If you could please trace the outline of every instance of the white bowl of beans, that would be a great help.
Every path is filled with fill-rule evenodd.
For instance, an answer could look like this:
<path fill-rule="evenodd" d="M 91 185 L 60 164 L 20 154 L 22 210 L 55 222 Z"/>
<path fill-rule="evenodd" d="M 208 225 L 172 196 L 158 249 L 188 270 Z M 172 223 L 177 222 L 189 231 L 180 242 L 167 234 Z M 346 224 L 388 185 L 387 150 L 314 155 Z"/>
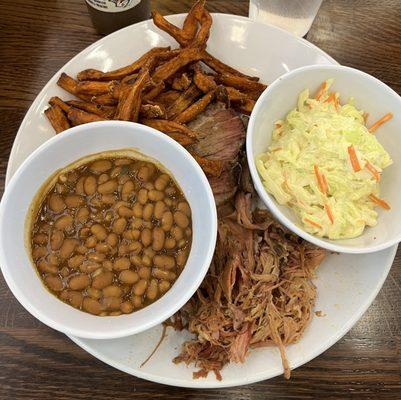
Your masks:
<path fill-rule="evenodd" d="M 204 278 L 213 255 L 217 232 L 217 215 L 212 190 L 201 168 L 186 150 L 166 135 L 146 126 L 123 121 L 108 121 L 77 126 L 50 139 L 27 158 L 9 183 L 0 206 L 0 263 L 5 280 L 20 303 L 33 315 L 48 326 L 70 335 L 95 339 L 107 339 L 127 336 L 149 329 L 170 317 L 190 299 Z"/>

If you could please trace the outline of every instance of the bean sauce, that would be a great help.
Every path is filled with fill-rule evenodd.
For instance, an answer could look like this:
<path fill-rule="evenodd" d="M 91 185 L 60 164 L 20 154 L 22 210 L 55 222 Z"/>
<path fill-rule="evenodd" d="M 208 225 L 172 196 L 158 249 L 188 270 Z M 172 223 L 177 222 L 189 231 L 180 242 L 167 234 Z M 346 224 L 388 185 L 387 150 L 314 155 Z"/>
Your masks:
<path fill-rule="evenodd" d="M 185 266 L 191 246 L 192 238 L 191 209 L 182 192 L 170 175 L 166 173 L 153 163 L 133 158 L 99 158 L 60 173 L 57 180 L 42 199 L 32 225 L 30 241 L 32 258 L 42 281 L 49 291 L 68 304 L 78 309 L 95 315 L 112 316 L 131 313 L 148 305 L 157 300 L 171 288 Z"/>

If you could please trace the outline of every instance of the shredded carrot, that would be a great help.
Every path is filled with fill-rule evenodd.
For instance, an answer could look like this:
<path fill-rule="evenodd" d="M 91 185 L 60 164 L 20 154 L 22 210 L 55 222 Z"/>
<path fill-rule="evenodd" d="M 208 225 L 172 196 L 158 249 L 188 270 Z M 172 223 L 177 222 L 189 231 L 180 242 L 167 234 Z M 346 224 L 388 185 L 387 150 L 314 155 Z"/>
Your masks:
<path fill-rule="evenodd" d="M 331 102 L 335 103 L 336 99 L 335 93 L 334 92 L 330 92 L 329 96 L 327 98 L 324 102 L 325 103 L 331 103 Z"/>
<path fill-rule="evenodd" d="M 355 172 L 357 172 L 361 170 L 360 164 L 356 154 L 355 149 L 353 145 L 352 145 L 348 147 L 348 151 L 351 163 L 352 166 Z"/>
<path fill-rule="evenodd" d="M 373 175 L 377 182 L 379 182 L 381 177 L 379 171 L 368 161 L 366 161 L 366 165 L 365 166 L 368 171 Z"/>
<path fill-rule="evenodd" d="M 324 206 L 329 219 L 332 225 L 333 223 L 334 225 L 334 217 L 331 209 L 329 205 L 326 203 Z"/>
<path fill-rule="evenodd" d="M 321 229 L 322 227 L 321 225 L 313 221 L 306 217 L 305 216 L 304 221 L 307 222 L 312 225 L 316 227 Z"/>
<path fill-rule="evenodd" d="M 282 150 L 282 147 L 278 147 L 274 149 L 273 148 L 272 152 L 276 152 Z"/>
<path fill-rule="evenodd" d="M 277 128 L 281 128 L 282 126 L 282 124 L 278 123 L 276 123 L 275 126 Z"/>
<path fill-rule="evenodd" d="M 316 100 L 320 100 L 321 98 L 324 94 L 326 90 L 327 86 L 327 84 L 325 80 L 321 85 L 316 95 Z"/>
<path fill-rule="evenodd" d="M 321 176 L 323 185 L 324 186 L 325 194 L 329 193 L 328 192 L 329 186 L 328 188 L 328 183 L 324 174 L 322 172 Z"/>
<path fill-rule="evenodd" d="M 369 113 L 365 112 L 364 111 L 363 118 L 366 125 L 367 120 L 369 116 Z"/>
<path fill-rule="evenodd" d="M 393 115 L 390 111 L 389 113 L 386 114 L 372 125 L 372 126 L 368 128 L 368 131 L 372 133 L 376 131 L 380 126 L 391 119 L 392 119 Z"/>
<path fill-rule="evenodd" d="M 314 170 L 318 185 L 321 192 L 325 195 L 327 194 L 327 188 L 324 182 L 325 182 L 325 178 L 321 177 L 324 175 L 320 173 L 317 165 L 315 163 L 314 168 Z M 327 184 L 327 181 L 326 182 Z"/>
<path fill-rule="evenodd" d="M 390 205 L 384 200 L 379 198 L 373 194 L 372 193 L 369 197 L 372 201 L 383 208 L 387 210 L 391 209 Z"/>

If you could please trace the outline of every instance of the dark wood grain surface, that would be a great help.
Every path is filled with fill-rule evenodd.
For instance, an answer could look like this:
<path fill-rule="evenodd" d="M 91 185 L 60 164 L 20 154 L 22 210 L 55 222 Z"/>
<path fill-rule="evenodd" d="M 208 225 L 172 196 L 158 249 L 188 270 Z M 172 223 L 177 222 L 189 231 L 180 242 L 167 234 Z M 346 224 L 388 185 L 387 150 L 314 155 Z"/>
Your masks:
<path fill-rule="evenodd" d="M 0 276 L 0 399 L 128 399 L 143 398 L 200 399 L 277 399 L 282 398 L 401 399 L 401 252 L 399 252 L 383 288 L 370 308 L 356 325 L 345 337 L 319 357 L 293 372 L 291 380 L 287 382 L 281 377 L 249 386 L 222 390 L 198 391 L 167 387 L 132 377 L 105 365 L 82 350 L 63 335 L 48 328 L 36 320 L 20 306 Z M 1 0 L 0 8 L 0 193 L 4 188 L 4 181 L 8 158 L 15 135 L 25 113 L 39 91 L 55 72 L 74 55 L 99 38 L 93 29 L 83 0 Z M 325 0 L 307 38 L 343 64 L 361 69 L 377 77 L 401 94 L 401 0 Z M 248 10 L 248 1 L 209 0 L 208 10 L 246 15 Z M 165 14 L 187 12 L 192 0 L 157 0 L 152 4 Z"/>

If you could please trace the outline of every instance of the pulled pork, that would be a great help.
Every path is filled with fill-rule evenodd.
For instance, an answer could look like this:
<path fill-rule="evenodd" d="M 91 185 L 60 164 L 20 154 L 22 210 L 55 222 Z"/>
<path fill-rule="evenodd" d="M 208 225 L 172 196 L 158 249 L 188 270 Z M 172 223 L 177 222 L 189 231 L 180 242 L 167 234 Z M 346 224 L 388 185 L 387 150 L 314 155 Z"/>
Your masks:
<path fill-rule="evenodd" d="M 220 218 L 218 228 L 218 238 L 214 257 L 208 273 L 198 291 L 186 305 L 172 319 L 169 323 L 177 328 L 186 328 L 195 335 L 194 339 L 184 343 L 180 354 L 174 359 L 174 363 L 194 364 L 199 370 L 193 374 L 194 378 L 204 377 L 212 370 L 216 375 L 217 379 L 221 379 L 220 371 L 228 362 L 243 362 L 250 347 L 277 346 L 281 354 L 285 377 L 289 379 L 290 371 L 285 354 L 285 346 L 300 339 L 311 318 L 316 296 L 316 289 L 312 281 L 314 272 L 325 256 L 324 250 L 317 248 L 288 231 L 271 217 L 269 211 L 256 209 L 252 212 L 252 195 L 242 190 L 235 197 L 234 212 L 230 215 Z"/>

